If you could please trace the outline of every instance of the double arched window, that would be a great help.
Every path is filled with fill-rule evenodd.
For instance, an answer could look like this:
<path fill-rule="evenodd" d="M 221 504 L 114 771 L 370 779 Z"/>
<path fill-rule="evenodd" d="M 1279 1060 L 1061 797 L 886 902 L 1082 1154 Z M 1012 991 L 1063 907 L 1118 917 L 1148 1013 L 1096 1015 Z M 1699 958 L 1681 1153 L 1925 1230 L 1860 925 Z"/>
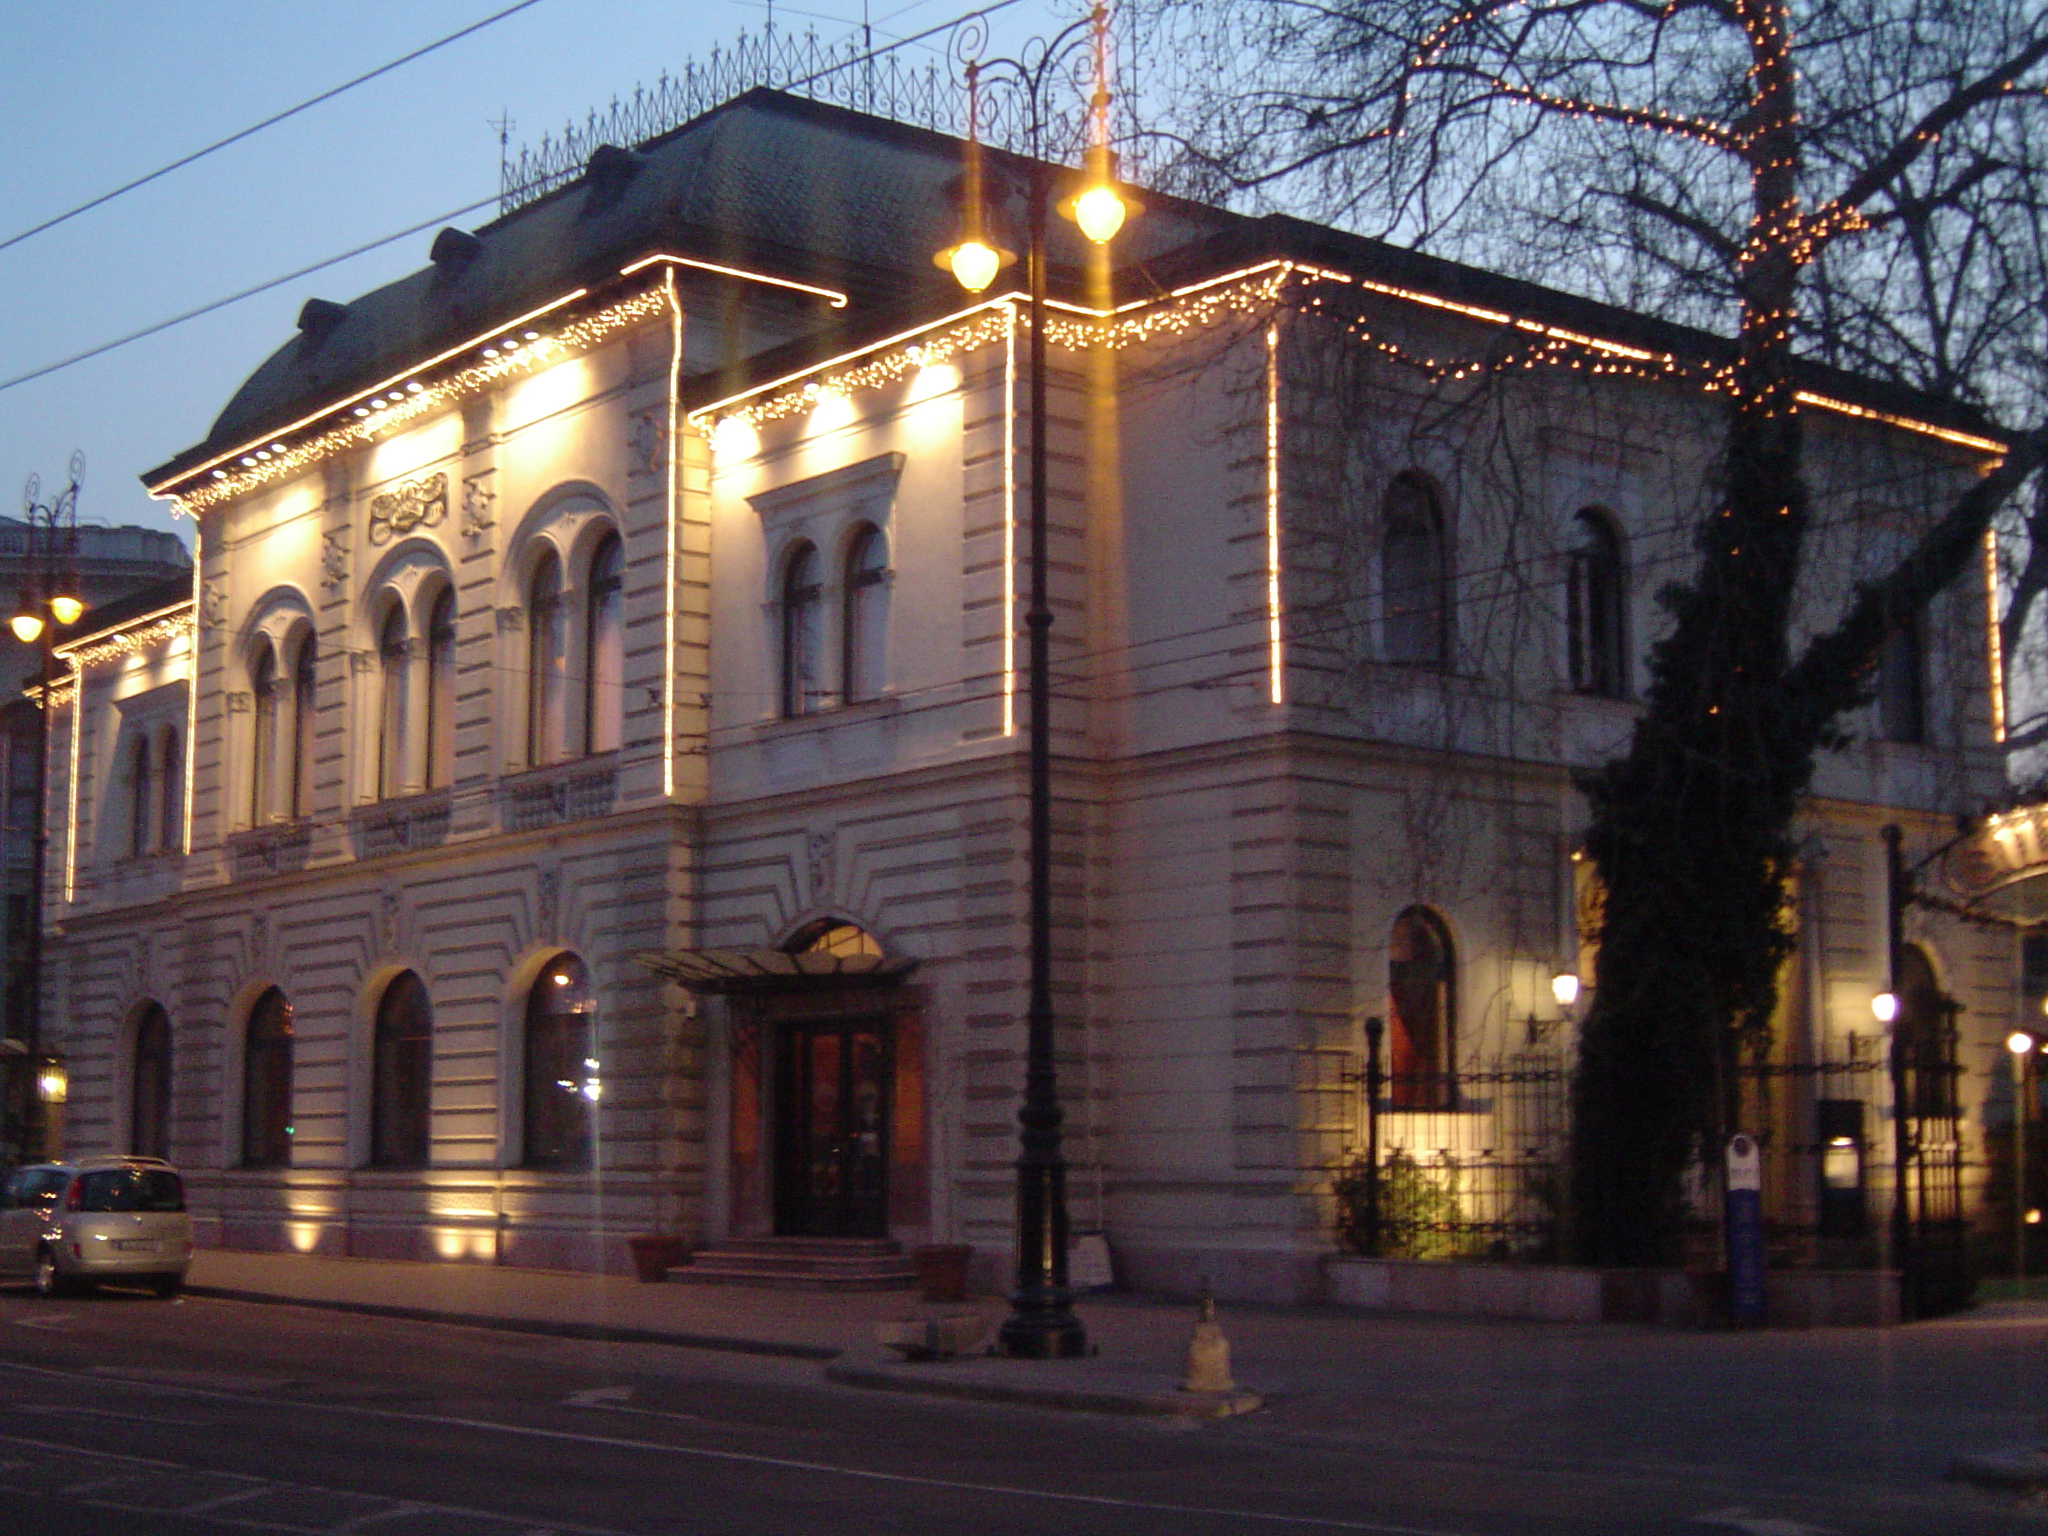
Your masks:
<path fill-rule="evenodd" d="M 423 1168 L 429 1162 L 432 1058 L 432 1015 L 426 988 L 417 974 L 406 970 L 386 987 L 377 1008 L 372 1051 L 371 1162 L 376 1167 Z"/>
<path fill-rule="evenodd" d="M 182 734 L 175 725 L 162 728 L 158 747 L 159 779 L 157 790 L 159 825 L 157 835 L 157 847 L 164 852 L 181 852 L 184 844 L 184 760 Z"/>
<path fill-rule="evenodd" d="M 1625 616 L 1626 578 L 1621 539 L 1611 520 L 1597 508 L 1578 511 L 1572 523 L 1572 543 L 1568 558 L 1567 593 L 1568 660 L 1571 685 L 1578 692 L 1604 698 L 1625 698 L 1629 689 Z"/>
<path fill-rule="evenodd" d="M 403 605 L 394 600 L 385 613 L 378 635 L 379 716 L 378 720 L 376 794 L 379 799 L 393 798 L 406 793 L 409 710 L 409 666 L 411 654 Z"/>
<path fill-rule="evenodd" d="M 621 745 L 623 705 L 623 545 L 617 533 L 607 533 L 592 557 L 585 620 L 584 750 L 587 754 L 614 751 Z"/>
<path fill-rule="evenodd" d="M 877 525 L 862 523 L 848 537 L 837 573 L 838 623 L 838 701 L 849 705 L 881 697 L 886 687 L 885 663 L 891 577 L 886 537 Z M 826 643 L 828 591 L 824 579 L 824 559 L 815 545 L 801 540 L 785 554 L 777 601 L 779 616 L 779 712 L 786 717 L 804 716 L 825 707 L 834 697 Z"/>
<path fill-rule="evenodd" d="M 138 1017 L 134 1035 L 131 1078 L 129 1151 L 137 1155 L 168 1158 L 170 1145 L 170 1117 L 173 1074 L 172 1041 L 169 1017 L 160 1004 L 149 1002 Z"/>
<path fill-rule="evenodd" d="M 293 731 L 290 758 L 290 778 L 291 814 L 298 819 L 306 819 L 312 815 L 312 777 L 317 708 L 317 645 L 311 633 L 301 635 L 296 650 L 293 673 Z"/>
<path fill-rule="evenodd" d="M 1407 473 L 1396 478 L 1383 501 L 1381 554 L 1382 656 L 1389 663 L 1441 669 L 1450 666 L 1452 646 L 1450 570 L 1445 520 L 1435 495 L 1420 477 Z"/>
<path fill-rule="evenodd" d="M 154 746 L 146 735 L 138 733 L 130 744 L 130 802 L 129 855 L 139 857 L 152 851 L 152 819 L 158 809 L 152 783 L 156 766 Z"/>
<path fill-rule="evenodd" d="M 572 588 L 562 557 L 551 547 L 544 548 L 534 563 L 523 592 L 528 628 L 526 667 L 526 766 L 539 767 L 570 757 L 615 751 L 621 745 L 624 709 L 624 550 L 619 533 L 608 529 L 594 542 L 587 563 L 577 565 L 584 579 Z"/>
<path fill-rule="evenodd" d="M 542 555 L 529 582 L 527 607 L 529 623 L 528 687 L 528 763 L 534 767 L 550 763 L 564 755 L 567 654 L 567 629 L 563 606 L 561 563 L 551 550 Z"/>
<path fill-rule="evenodd" d="M 242 1163 L 251 1167 L 284 1167 L 291 1162 L 294 1035 L 292 1009 L 284 994 L 274 986 L 263 993 L 249 1014 L 244 1035 L 242 1119 Z"/>
<path fill-rule="evenodd" d="M 1390 932 L 1388 982 L 1388 1101 L 1394 1109 L 1429 1109 L 1451 1107 L 1454 1092 L 1455 966 L 1451 936 L 1440 918 L 1425 907 L 1411 907 L 1397 917 Z"/>
<path fill-rule="evenodd" d="M 280 707 L 277 654 L 266 638 L 260 642 L 252 664 L 251 675 L 254 724 L 251 769 L 251 822 L 260 825 L 272 819 L 277 812 L 276 799 L 279 711 Z"/>
<path fill-rule="evenodd" d="M 601 1082 L 594 997 L 587 968 L 574 954 L 562 954 L 542 969 L 529 994 L 524 1025 L 524 1164 L 537 1167 L 579 1169 L 591 1166 Z"/>

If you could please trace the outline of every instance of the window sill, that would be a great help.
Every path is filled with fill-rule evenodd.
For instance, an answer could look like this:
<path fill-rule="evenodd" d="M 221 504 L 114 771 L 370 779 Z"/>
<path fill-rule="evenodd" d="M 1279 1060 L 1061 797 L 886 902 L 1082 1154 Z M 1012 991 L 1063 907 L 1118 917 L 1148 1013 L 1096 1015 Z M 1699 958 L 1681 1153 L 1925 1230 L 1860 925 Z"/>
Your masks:
<path fill-rule="evenodd" d="M 449 788 L 443 787 L 357 807 L 350 815 L 350 831 L 356 857 L 362 859 L 417 848 L 438 846 L 446 840 L 452 813 L 452 797 Z"/>
<path fill-rule="evenodd" d="M 309 821 L 280 821 L 232 833 L 225 840 L 232 870 L 235 878 L 252 878 L 272 874 L 295 871 L 304 867 L 310 850 L 312 827 Z"/>
<path fill-rule="evenodd" d="M 838 724 L 898 715 L 902 707 L 899 697 L 891 691 L 875 698 L 848 705 L 831 705 L 800 716 L 772 716 L 754 722 L 752 729 L 757 739 L 769 739 Z"/>
<path fill-rule="evenodd" d="M 501 778 L 499 787 L 501 824 L 506 831 L 522 831 L 607 815 L 614 809 L 617 798 L 617 752 L 607 752 L 516 772 Z"/>

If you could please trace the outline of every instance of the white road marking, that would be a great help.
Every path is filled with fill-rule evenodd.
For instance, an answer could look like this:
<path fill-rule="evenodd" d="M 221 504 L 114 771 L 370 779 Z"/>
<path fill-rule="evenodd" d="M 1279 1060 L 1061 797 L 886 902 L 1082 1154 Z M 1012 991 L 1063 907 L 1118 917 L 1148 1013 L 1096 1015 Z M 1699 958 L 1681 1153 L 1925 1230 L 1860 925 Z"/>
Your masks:
<path fill-rule="evenodd" d="M 58 1314 L 9 1319 L 13 1326 L 49 1331 L 62 1331 L 71 1321 L 72 1314 Z"/>
<path fill-rule="evenodd" d="M 1691 1523 L 1721 1526 L 1742 1532 L 1746 1536 L 1838 1536 L 1835 1532 L 1793 1520 L 1754 1515 L 1746 1507 L 1735 1506 L 1692 1517 Z"/>
<path fill-rule="evenodd" d="M 634 1389 L 631 1385 L 593 1388 L 571 1394 L 563 1399 L 565 1405 L 588 1407 L 612 1407 L 621 1406 L 630 1401 L 634 1394 Z"/>
<path fill-rule="evenodd" d="M 37 1413 L 70 1416 L 87 1416 L 154 1425 L 168 1423 L 196 1427 L 206 1421 L 190 1418 L 167 1419 L 161 1415 L 147 1414 L 134 1414 L 82 1405 L 42 1404 L 15 1404 L 11 1411 L 18 1413 Z"/>
<path fill-rule="evenodd" d="M 191 1515 L 230 1507 L 235 1504 L 252 1501 L 282 1491 L 282 1485 L 266 1482 L 257 1482 L 254 1486 L 180 1507 L 175 1513 L 183 1515 Z M 231 1477 L 235 1474 L 224 1474 Z"/>
<path fill-rule="evenodd" d="M 272 1410 L 288 1406 L 307 1411 L 482 1431 L 521 1438 L 656 1453 L 690 1459 L 767 1467 L 879 1483 L 1001 1496 L 1102 1508 L 1195 1516 L 1278 1525 L 1369 1533 L 1373 1536 L 1459 1536 L 1439 1529 L 1232 1508 L 1189 1505 L 928 1477 L 758 1454 L 570 1432 L 484 1420 L 305 1400 L 247 1399 L 230 1392 L 138 1382 L 135 1389 L 169 1395 L 250 1402 Z M 60 1379 L 79 1379 L 72 1373 L 0 1360 L 0 1369 Z M 17 1437 L 0 1433 L 0 1441 L 17 1441 Z"/>

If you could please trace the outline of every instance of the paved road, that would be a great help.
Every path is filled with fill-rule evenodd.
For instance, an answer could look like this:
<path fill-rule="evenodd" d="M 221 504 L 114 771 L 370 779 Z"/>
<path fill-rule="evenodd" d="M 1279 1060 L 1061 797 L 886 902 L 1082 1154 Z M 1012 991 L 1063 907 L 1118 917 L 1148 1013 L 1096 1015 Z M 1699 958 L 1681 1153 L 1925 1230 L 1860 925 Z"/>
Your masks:
<path fill-rule="evenodd" d="M 640 1346 L 594 1344 L 195 1298 L 172 1304 L 118 1294 L 56 1304 L 0 1292 L 0 1530 L 11 1536 L 214 1536 L 253 1531 L 390 1536 L 641 1536 L 865 1536 L 907 1532 L 985 1536 L 1224 1536 L 1353 1532 L 1398 1536 L 1781 1536 L 2048 1531 L 2048 1520 L 1938 1482 L 1947 1439 L 2002 1420 L 2007 1385 L 2031 1399 L 2048 1326 L 1937 1336 L 1816 1335 L 1784 1339 L 1791 1356 L 1681 1335 L 1518 1328 L 1389 1331 L 1382 1381 L 1297 1389 L 1263 1415 L 1199 1427 L 877 1395 L 823 1384 L 815 1364 Z M 1783 1400 L 1772 1419 L 1717 1436 L 1711 1414 L 1744 1361 L 1769 1364 Z M 1953 1380 L 1923 1434 L 1881 1379 L 1917 1387 L 1926 1371 L 1910 1357 L 1925 1339 Z M 1818 1390 L 1847 1371 L 1879 1382 L 1856 1416 Z M 2023 1349 L 2029 1362 L 1985 1399 L 1971 1385 Z"/>

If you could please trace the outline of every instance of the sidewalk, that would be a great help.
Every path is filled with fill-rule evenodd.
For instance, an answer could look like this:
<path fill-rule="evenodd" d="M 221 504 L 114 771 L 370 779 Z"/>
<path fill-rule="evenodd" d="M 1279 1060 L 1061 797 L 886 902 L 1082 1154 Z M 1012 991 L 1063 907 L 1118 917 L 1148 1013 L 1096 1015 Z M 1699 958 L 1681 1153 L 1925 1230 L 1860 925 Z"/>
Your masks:
<path fill-rule="evenodd" d="M 1248 1394 L 1198 1396 L 1179 1392 L 1180 1368 L 1193 1320 L 1192 1306 L 1123 1299 L 1087 1308 L 1090 1337 L 1102 1351 L 1097 1357 L 1052 1365 L 981 1358 L 911 1363 L 876 1344 L 876 1324 L 885 1320 L 975 1314 L 991 1333 L 1005 1310 L 998 1298 L 982 1297 L 949 1307 L 924 1304 L 913 1291 L 841 1294 L 732 1287 L 640 1283 L 628 1277 L 473 1265 L 420 1263 L 203 1249 L 195 1253 L 187 1286 L 191 1294 L 580 1338 L 644 1343 L 831 1362 L 827 1375 L 846 1385 L 1089 1411 L 1211 1418 L 1259 1406 Z"/>

